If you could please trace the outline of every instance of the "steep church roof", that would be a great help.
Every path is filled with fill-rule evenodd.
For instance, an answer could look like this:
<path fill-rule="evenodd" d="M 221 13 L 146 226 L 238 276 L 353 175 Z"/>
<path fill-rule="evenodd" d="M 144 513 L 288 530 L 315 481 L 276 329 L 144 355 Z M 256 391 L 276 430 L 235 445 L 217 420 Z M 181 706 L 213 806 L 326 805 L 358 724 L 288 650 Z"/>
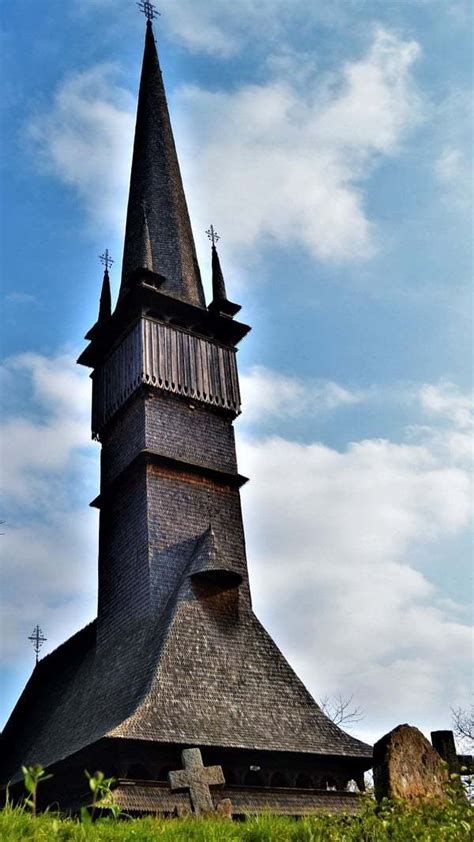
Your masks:
<path fill-rule="evenodd" d="M 51 765 L 106 737 L 192 745 L 326 755 L 371 760 L 372 748 L 341 730 L 321 710 L 251 610 L 239 603 L 239 589 L 193 580 L 194 562 L 202 553 L 202 543 L 199 539 L 190 558 L 182 558 L 182 575 L 165 611 L 153 620 L 130 626 L 103 651 L 96 648 L 96 623 L 92 623 L 38 663 L 4 731 L 4 748 L 10 764 L 1 777 L 19 778 L 19 763 Z"/>
<path fill-rule="evenodd" d="M 194 305 L 206 306 L 192 232 L 169 115 L 166 96 L 151 21 L 148 19 L 139 95 L 127 215 L 122 274 L 121 297 L 125 293 L 131 277 L 137 269 L 146 268 L 165 277 L 161 291 Z M 143 265 L 145 255 L 147 266 Z"/>

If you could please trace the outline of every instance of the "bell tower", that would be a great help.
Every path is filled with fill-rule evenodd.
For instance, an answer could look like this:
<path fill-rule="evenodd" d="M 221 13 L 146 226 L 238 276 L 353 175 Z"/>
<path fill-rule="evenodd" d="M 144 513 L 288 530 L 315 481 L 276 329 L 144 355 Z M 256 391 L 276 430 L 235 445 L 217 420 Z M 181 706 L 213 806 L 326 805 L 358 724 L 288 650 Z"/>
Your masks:
<path fill-rule="evenodd" d="M 232 423 L 241 410 L 235 346 L 251 328 L 233 320 L 240 307 L 229 301 L 216 248 L 217 234 L 211 226 L 214 301 L 206 307 L 152 27 L 148 19 L 139 98 L 125 238 L 122 279 L 117 307 L 112 315 L 107 307 L 109 282 L 106 266 L 98 321 L 86 337 L 91 341 L 78 362 L 93 368 L 92 436 L 101 442 L 101 494 L 93 504 L 100 508 L 98 633 L 99 647 L 124 630 L 124 625 L 134 625 L 163 611 L 199 543 L 206 544 L 208 533 L 219 548 L 218 558 L 208 557 L 194 577 L 210 577 L 239 583 L 239 599 L 250 601 L 239 494 L 244 479 L 238 474 Z"/>

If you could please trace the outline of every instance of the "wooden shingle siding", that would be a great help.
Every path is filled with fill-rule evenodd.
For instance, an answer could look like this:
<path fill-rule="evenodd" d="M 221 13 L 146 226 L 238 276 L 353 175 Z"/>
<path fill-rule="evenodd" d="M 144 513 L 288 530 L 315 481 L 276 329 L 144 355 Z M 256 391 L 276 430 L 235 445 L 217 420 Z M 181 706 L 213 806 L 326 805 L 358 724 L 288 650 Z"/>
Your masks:
<path fill-rule="evenodd" d="M 212 795 L 215 803 L 226 797 L 231 800 L 234 816 L 242 816 L 268 813 L 297 816 L 314 814 L 319 812 L 330 813 L 346 813 L 350 815 L 356 815 L 362 810 L 363 803 L 359 794 L 341 791 L 335 792 L 318 790 L 282 789 L 270 790 L 266 788 L 234 786 L 225 786 Z M 172 814 L 176 807 L 190 810 L 189 795 L 185 792 L 172 792 L 165 783 L 121 780 L 114 790 L 114 800 L 125 812 L 163 815 Z"/>
<path fill-rule="evenodd" d="M 192 335 L 177 327 L 143 318 L 131 330 L 94 376 L 92 423 L 93 435 L 99 437 L 102 429 L 139 386 L 145 384 L 229 411 L 236 415 L 240 413 L 240 396 L 234 348 L 218 345 L 204 338 Z"/>

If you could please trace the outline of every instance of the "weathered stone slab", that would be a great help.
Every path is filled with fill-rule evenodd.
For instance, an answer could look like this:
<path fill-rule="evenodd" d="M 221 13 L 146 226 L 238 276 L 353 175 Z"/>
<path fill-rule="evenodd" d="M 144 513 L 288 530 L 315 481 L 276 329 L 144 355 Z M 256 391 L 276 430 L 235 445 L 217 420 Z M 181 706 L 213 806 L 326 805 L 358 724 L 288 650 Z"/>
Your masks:
<path fill-rule="evenodd" d="M 225 818 L 231 819 L 233 811 L 232 804 L 231 800 L 229 798 L 225 798 L 218 802 L 216 809 L 216 813 L 222 817 Z"/>
<path fill-rule="evenodd" d="M 376 800 L 380 802 L 383 798 L 398 799 L 409 801 L 427 801 L 437 799 L 443 799 L 446 795 L 449 778 L 446 766 L 430 743 L 417 728 L 405 724 L 399 726 L 384 736 L 374 745 L 374 784 Z"/>

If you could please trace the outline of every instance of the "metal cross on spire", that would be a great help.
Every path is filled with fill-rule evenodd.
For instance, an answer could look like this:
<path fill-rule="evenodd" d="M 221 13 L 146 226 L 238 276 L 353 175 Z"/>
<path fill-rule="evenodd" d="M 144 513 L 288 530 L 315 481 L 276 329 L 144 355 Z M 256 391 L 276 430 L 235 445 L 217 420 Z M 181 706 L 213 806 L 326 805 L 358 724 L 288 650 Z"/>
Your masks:
<path fill-rule="evenodd" d="M 220 236 L 215 230 L 212 224 L 209 229 L 206 231 L 209 241 L 210 239 L 214 248 L 216 244 L 220 238 Z"/>
<path fill-rule="evenodd" d="M 114 261 L 111 256 L 108 249 L 106 248 L 104 253 L 103 254 L 99 256 L 99 258 L 101 262 L 104 266 L 107 272 L 110 267 L 111 267 L 114 262 Z"/>
<path fill-rule="evenodd" d="M 141 1 L 136 3 L 141 12 L 144 14 L 148 21 L 152 21 L 156 16 L 160 16 L 160 14 L 152 3 L 147 0 L 139 0 Z"/>
<path fill-rule="evenodd" d="M 34 629 L 32 633 L 28 638 L 32 643 L 35 652 L 36 660 L 36 664 L 38 663 L 40 650 L 43 644 L 47 640 L 38 624 Z"/>

